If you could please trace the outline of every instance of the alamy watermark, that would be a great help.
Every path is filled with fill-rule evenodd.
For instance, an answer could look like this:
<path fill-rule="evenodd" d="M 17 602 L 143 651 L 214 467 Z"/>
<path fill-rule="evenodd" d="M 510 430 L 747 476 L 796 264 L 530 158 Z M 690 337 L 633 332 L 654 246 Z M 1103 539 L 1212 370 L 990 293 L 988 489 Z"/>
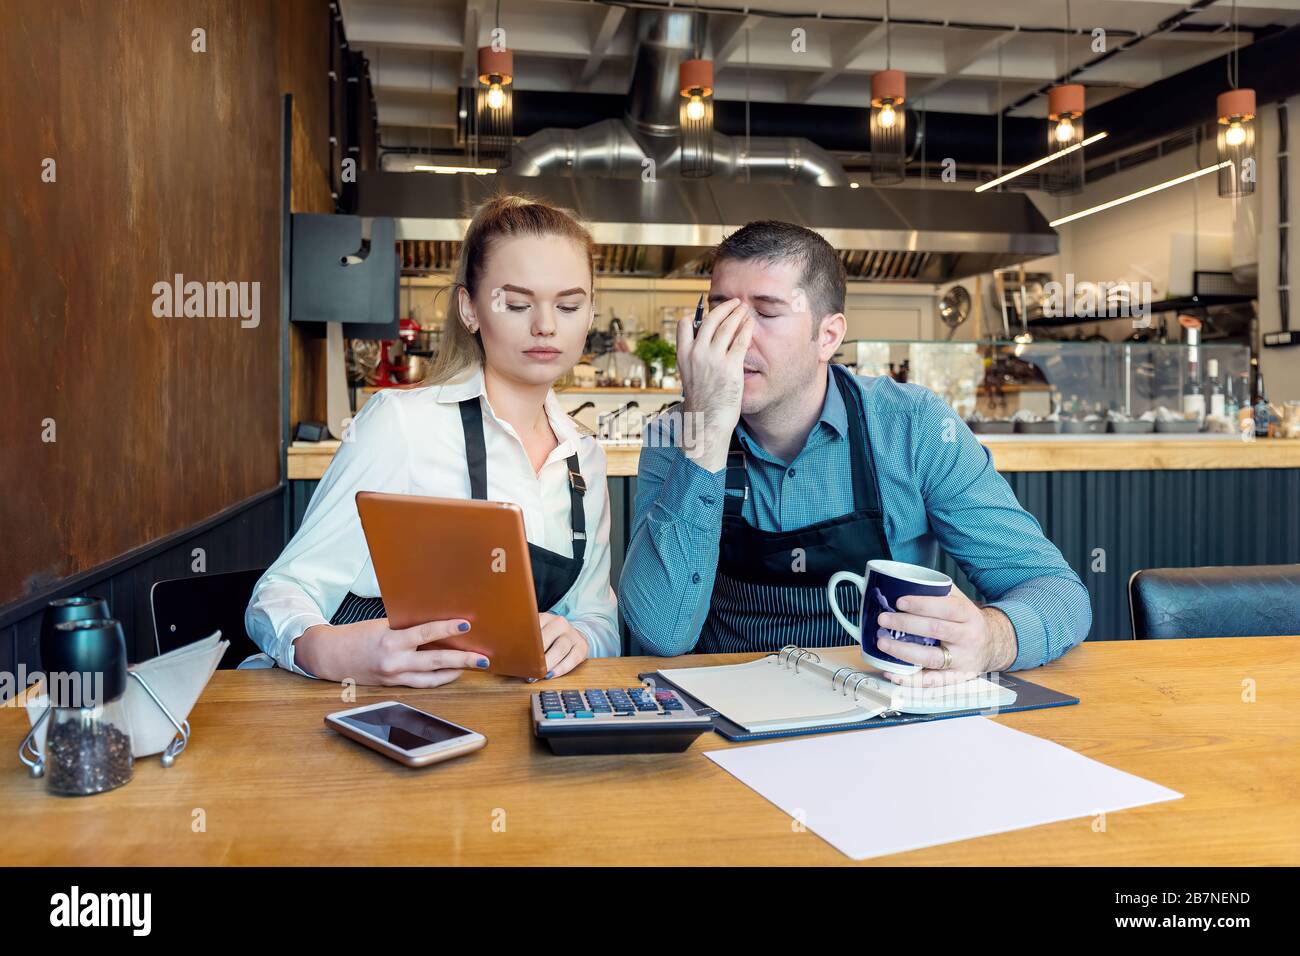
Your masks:
<path fill-rule="evenodd" d="M 186 281 L 183 274 L 174 274 L 173 282 L 159 281 L 153 285 L 152 292 L 155 297 L 152 310 L 156 318 L 239 318 L 241 328 L 257 328 L 260 324 L 260 281 L 245 282 Z"/>
<path fill-rule="evenodd" d="M 1053 318 L 1133 318 L 1137 327 L 1149 326 L 1153 298 L 1151 282 L 1116 281 L 1076 283 L 1074 274 L 1066 272 L 1064 284 L 1054 280 L 1044 283 L 1043 316 Z"/>
<path fill-rule="evenodd" d="M 103 672 L 54 672 L 48 673 L 38 670 L 29 672 L 24 664 L 20 664 L 16 672 L 0 671 L 0 706 L 18 706 L 17 696 L 34 685 L 41 684 L 43 693 L 48 694 L 50 706 L 62 708 L 95 708 L 104 703 Z"/>

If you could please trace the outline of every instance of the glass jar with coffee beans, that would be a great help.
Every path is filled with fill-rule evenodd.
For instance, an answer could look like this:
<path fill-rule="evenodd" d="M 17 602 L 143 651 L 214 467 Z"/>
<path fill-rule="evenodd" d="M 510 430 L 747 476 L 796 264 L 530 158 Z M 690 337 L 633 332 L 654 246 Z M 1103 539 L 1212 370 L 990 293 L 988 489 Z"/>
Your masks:
<path fill-rule="evenodd" d="M 133 760 L 130 736 L 125 728 L 123 704 L 127 677 L 127 655 L 121 623 L 110 618 L 58 622 L 41 640 L 41 659 L 48 683 L 51 710 L 45 744 L 45 775 L 49 792 L 64 795 L 88 795 L 114 789 L 132 780 Z"/>

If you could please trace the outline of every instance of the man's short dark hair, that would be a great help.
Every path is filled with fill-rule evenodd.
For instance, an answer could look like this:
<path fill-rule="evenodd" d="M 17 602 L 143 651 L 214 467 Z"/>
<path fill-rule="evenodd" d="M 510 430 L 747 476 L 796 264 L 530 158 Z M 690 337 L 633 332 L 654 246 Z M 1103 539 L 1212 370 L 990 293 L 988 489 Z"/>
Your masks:
<path fill-rule="evenodd" d="M 715 249 L 713 264 L 724 260 L 774 262 L 797 262 L 800 266 L 800 286 L 805 292 L 814 320 L 814 331 L 824 316 L 845 311 L 846 279 L 842 261 L 832 246 L 817 232 L 795 224 L 776 220 L 751 221 L 724 239 Z"/>

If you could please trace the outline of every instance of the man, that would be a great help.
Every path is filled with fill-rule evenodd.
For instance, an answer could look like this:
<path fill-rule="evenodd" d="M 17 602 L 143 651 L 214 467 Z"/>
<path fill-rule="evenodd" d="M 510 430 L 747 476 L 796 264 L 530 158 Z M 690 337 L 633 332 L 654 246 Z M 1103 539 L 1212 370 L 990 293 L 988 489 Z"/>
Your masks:
<path fill-rule="evenodd" d="M 939 639 L 939 646 L 925 646 L 882 638 L 880 649 L 922 669 L 890 680 L 927 686 L 967 679 L 980 673 L 1039 666 L 1085 639 L 1092 621 L 1088 595 L 1078 578 L 992 465 L 990 455 L 941 399 L 925 388 L 882 377 L 858 378 L 831 362 L 845 335 L 845 277 L 838 255 L 819 234 L 787 222 L 752 222 L 723 241 L 716 251 L 706 316 L 697 332 L 686 319 L 678 327 L 678 362 L 685 398 L 676 415 L 664 415 L 648 424 L 640 460 L 635 518 L 619 588 L 621 609 L 632 633 L 652 653 L 771 651 L 788 644 L 819 646 L 854 643 L 832 616 L 825 586 L 837 570 L 863 571 L 869 559 L 884 558 L 934 567 L 941 544 L 988 602 L 978 606 L 954 587 L 948 597 L 907 597 L 872 625 Z"/>

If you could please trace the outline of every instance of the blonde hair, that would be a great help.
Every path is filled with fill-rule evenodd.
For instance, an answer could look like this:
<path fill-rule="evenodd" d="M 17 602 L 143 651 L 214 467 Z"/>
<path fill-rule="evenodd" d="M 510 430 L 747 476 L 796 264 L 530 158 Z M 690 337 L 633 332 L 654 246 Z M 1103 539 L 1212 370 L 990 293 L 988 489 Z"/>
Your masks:
<path fill-rule="evenodd" d="M 586 252 L 594 284 L 594 242 L 589 232 L 570 213 L 546 202 L 524 195 L 512 194 L 493 197 L 477 208 L 461 244 L 455 277 L 448 289 L 450 295 L 445 326 L 438 353 L 423 385 L 438 385 L 450 381 L 472 366 L 482 366 L 485 357 L 480 332 L 469 332 L 463 323 L 459 302 L 459 289 L 464 288 L 472 298 L 478 287 L 494 242 L 505 237 L 525 236 L 538 237 L 557 235 L 577 242 Z"/>

